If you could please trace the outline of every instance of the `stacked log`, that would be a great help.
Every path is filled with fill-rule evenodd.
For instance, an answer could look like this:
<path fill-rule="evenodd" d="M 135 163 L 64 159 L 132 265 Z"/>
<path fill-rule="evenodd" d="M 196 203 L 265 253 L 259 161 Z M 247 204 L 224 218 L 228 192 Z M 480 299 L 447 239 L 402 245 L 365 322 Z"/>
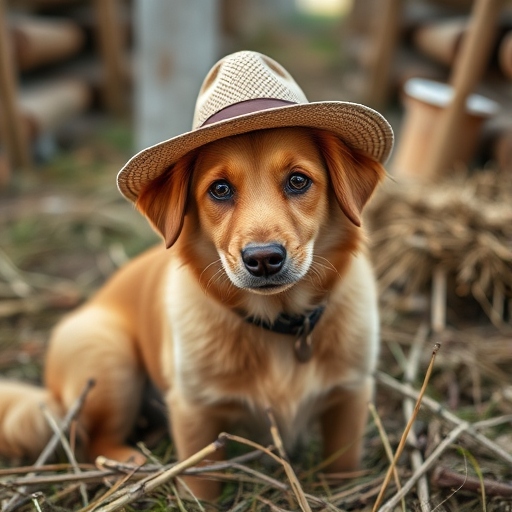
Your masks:
<path fill-rule="evenodd" d="M 43 136 L 53 136 L 69 122 L 77 118 L 94 106 L 97 99 L 99 106 L 117 114 L 124 112 L 126 94 L 127 76 L 124 58 L 124 49 L 128 25 L 117 9 L 122 6 L 115 0 L 100 0 L 96 2 L 88 2 L 78 9 L 76 0 L 20 0 L 4 9 L 0 9 L 0 19 L 2 30 L 2 53 L 5 64 L 0 77 L 2 88 L 13 92 L 8 98 L 4 97 L 0 103 L 0 114 L 3 118 L 0 136 L 0 155 L 7 156 L 10 164 L 7 168 L 28 167 L 37 139 Z M 20 126 L 16 140 L 11 135 L 9 126 Z M 3 171 L 2 183 L 8 181 Z M 109 15 L 108 21 L 104 19 L 106 11 Z"/>
<path fill-rule="evenodd" d="M 70 20 L 41 18 L 24 16 L 11 19 L 10 26 L 14 60 L 19 71 L 30 71 L 45 65 L 63 61 L 77 55 L 84 47 L 85 35 L 82 29 L 75 23 Z"/>

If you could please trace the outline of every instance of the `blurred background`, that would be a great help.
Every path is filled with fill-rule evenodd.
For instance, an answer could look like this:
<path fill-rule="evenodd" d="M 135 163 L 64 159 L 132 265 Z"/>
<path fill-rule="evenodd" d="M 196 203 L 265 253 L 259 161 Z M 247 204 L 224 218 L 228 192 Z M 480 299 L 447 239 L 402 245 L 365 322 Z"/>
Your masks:
<path fill-rule="evenodd" d="M 38 381 L 49 329 L 60 316 L 92 294 L 113 271 L 133 256 L 158 240 L 146 223 L 120 195 L 115 184 L 116 173 L 139 150 L 190 129 L 195 101 L 203 78 L 214 63 L 228 53 L 245 49 L 260 51 L 280 62 L 294 77 L 311 101 L 344 100 L 364 103 L 382 112 L 395 129 L 396 145 L 387 166 L 389 177 L 365 212 L 369 238 L 381 291 L 383 347 L 381 367 L 392 376 L 404 376 L 414 344 L 422 339 L 418 368 L 427 366 L 433 341 L 444 342 L 429 389 L 443 405 L 472 421 L 512 414 L 512 5 L 502 0 L 0 0 L 0 375 Z M 380 387 L 377 403 L 390 432 L 400 432 L 399 405 Z M 477 449 L 484 475 L 497 480 L 512 478 L 510 466 Z M 443 423 L 431 414 L 423 425 L 424 444 L 434 447 Z M 510 416 L 492 436 L 508 454 L 512 451 Z M 451 498 L 467 510 L 480 510 L 480 497 L 470 494 Z M 444 464 L 463 474 L 465 461 L 453 456 Z"/>
<path fill-rule="evenodd" d="M 205 74 L 221 56 L 244 48 L 264 52 L 285 66 L 301 85 L 310 101 L 345 100 L 364 103 L 381 111 L 393 125 L 397 142 L 387 166 L 391 178 L 366 213 L 379 258 L 376 264 L 384 297 L 393 297 L 392 305 L 438 314 L 435 320 L 441 330 L 451 310 L 446 304 L 471 309 L 473 300 L 496 327 L 511 323 L 510 186 L 512 171 L 512 8 L 508 2 L 492 0 L 149 0 L 3 0 L 0 5 L 0 215 L 5 228 L 2 240 L 6 268 L 30 269 L 34 263 L 62 273 L 69 265 L 74 284 L 81 281 L 74 268 L 83 269 L 85 286 L 74 290 L 81 298 L 95 288 L 111 270 L 156 239 L 116 192 L 115 175 L 129 157 L 141 149 L 189 130 L 197 94 Z M 68 258 L 68 248 L 48 240 L 48 222 L 70 220 L 75 214 L 87 224 L 79 258 Z M 124 229 L 141 231 L 120 240 L 105 238 L 107 226 L 91 226 L 91 216 L 106 216 L 108 210 L 95 204 L 102 200 L 115 210 Z M 1 271 L 7 299 L 18 300 L 9 281 L 12 270 Z M 96 248 L 110 251 L 97 269 L 88 258 L 98 259 Z M 429 300 L 437 296 L 437 310 Z"/>

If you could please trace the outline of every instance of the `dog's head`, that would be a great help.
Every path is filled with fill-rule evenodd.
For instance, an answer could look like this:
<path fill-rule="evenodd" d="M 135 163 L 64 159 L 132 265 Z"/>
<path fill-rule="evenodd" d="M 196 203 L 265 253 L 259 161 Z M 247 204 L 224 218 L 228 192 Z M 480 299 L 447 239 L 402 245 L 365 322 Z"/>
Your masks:
<path fill-rule="evenodd" d="M 353 152 L 332 133 L 302 128 L 283 128 L 253 132 L 216 141 L 183 158 L 162 176 L 152 182 L 140 195 L 136 205 L 164 238 L 169 248 L 180 237 L 186 212 L 195 232 L 215 250 L 230 281 L 238 288 L 265 295 L 277 294 L 291 287 L 308 273 L 320 246 L 338 246 L 342 238 L 355 238 L 361 223 L 361 211 L 385 173 L 382 166 L 370 158 Z M 208 246 L 200 250 L 208 253 Z"/>

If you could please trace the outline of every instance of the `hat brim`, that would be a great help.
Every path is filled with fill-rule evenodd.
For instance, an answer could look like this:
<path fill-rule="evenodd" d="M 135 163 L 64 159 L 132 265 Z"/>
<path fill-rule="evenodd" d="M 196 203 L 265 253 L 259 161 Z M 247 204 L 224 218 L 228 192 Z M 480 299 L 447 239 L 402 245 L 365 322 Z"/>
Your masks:
<path fill-rule="evenodd" d="M 235 117 L 207 125 L 159 143 L 143 150 L 130 159 L 117 176 L 118 189 L 129 200 L 135 202 L 139 194 L 148 183 L 159 176 L 186 154 L 206 144 L 226 137 L 264 129 L 291 127 L 307 127 L 325 130 L 335 133 L 350 147 L 366 154 L 384 164 L 391 152 L 393 145 L 393 131 L 386 119 L 378 112 L 366 106 L 349 102 L 311 102 L 263 110 Z"/>

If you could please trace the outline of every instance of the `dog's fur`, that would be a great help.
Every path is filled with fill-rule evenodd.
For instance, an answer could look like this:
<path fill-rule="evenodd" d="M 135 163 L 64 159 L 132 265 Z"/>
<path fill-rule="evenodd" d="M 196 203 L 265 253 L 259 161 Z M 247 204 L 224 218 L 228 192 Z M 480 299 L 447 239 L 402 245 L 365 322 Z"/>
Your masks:
<path fill-rule="evenodd" d="M 213 142 L 184 157 L 142 191 L 136 206 L 162 235 L 169 250 L 159 247 L 149 250 L 119 271 L 90 301 L 64 319 L 52 334 L 46 362 L 44 390 L 7 382 L 0 385 L 0 453 L 9 456 L 36 455 L 49 439 L 50 430 L 40 415 L 39 401 L 46 401 L 54 413 L 62 416 L 75 400 L 91 377 L 97 381 L 79 417 L 91 459 L 100 454 L 116 459 L 142 456 L 124 443 L 137 415 L 146 375 L 159 388 L 167 403 L 174 442 L 181 460 L 209 444 L 235 421 L 265 426 L 265 409 L 271 406 L 287 445 L 291 446 L 310 422 L 319 417 L 326 456 L 339 453 L 328 468 L 337 472 L 357 467 L 378 349 L 378 320 L 376 290 L 360 226 L 362 209 L 385 172 L 376 161 L 348 149 L 334 134 L 299 127 L 258 131 Z M 294 336 L 274 333 L 247 322 L 243 315 L 271 321 L 280 313 L 301 314 L 324 303 L 325 310 L 313 333 L 313 357 L 303 364 L 294 357 Z M 273 277 L 254 277 L 247 271 L 240 255 L 244 248 L 270 244 L 282 244 L 287 254 L 283 269 Z M 234 191 L 233 198 L 223 202 L 213 198 L 209 189 L 216 180 L 228 180 Z M 287 178 L 298 171 L 309 178 L 312 185 L 303 193 L 289 193 Z M 193 478 L 189 482 L 200 496 L 213 498 L 218 492 L 217 484 Z M 259 287 L 270 282 L 275 288 Z"/>

